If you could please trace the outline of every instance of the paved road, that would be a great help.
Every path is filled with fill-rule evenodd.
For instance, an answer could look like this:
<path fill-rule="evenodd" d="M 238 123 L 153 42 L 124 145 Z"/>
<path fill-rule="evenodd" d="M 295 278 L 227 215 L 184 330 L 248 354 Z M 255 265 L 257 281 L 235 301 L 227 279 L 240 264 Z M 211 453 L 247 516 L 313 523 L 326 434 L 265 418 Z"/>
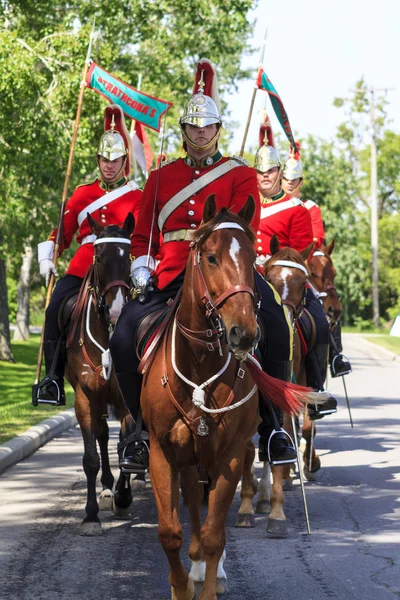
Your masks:
<path fill-rule="evenodd" d="M 227 569 L 230 591 L 226 598 L 232 600 L 284 599 L 309 600 L 339 599 L 388 600 L 400 597 L 400 456 L 399 445 L 400 415 L 399 392 L 400 360 L 393 361 L 389 354 L 353 335 L 347 335 L 346 350 L 352 360 L 354 372 L 347 380 L 352 403 L 355 428 L 350 429 L 340 381 L 335 380 L 329 388 L 340 397 L 340 412 L 320 422 L 317 445 L 323 464 L 317 483 L 306 484 L 313 536 L 306 535 L 299 487 L 286 495 L 286 513 L 291 526 L 287 540 L 266 539 L 266 517 L 258 516 L 253 530 L 238 530 L 233 527 L 238 500 L 234 502 L 227 524 Z M 109 513 L 101 513 L 105 534 L 97 538 L 85 538 L 77 535 L 85 500 L 85 483 L 81 463 L 82 445 L 78 429 L 72 429 L 43 447 L 32 456 L 4 473 L 0 478 L 0 600 L 167 600 L 169 596 L 166 561 L 157 541 L 155 506 L 150 488 L 135 494 L 133 514 L 130 521 L 117 520 Z M 187 524 L 187 511 L 183 508 L 182 518 Z M 186 555 L 188 532 L 185 524 Z"/>

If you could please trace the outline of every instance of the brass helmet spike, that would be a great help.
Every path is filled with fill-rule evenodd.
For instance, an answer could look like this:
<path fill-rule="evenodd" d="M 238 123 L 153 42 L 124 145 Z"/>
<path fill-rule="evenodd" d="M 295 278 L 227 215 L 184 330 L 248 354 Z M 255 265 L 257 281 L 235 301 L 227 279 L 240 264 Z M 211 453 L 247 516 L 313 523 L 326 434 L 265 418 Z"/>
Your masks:
<path fill-rule="evenodd" d="M 198 83 L 198 93 L 204 93 L 205 82 L 204 81 L 204 70 L 201 70 L 201 77 Z"/>
<path fill-rule="evenodd" d="M 115 121 L 114 114 L 112 114 L 112 118 L 110 126 L 110 130 L 113 131 L 114 131 L 115 127 Z"/>

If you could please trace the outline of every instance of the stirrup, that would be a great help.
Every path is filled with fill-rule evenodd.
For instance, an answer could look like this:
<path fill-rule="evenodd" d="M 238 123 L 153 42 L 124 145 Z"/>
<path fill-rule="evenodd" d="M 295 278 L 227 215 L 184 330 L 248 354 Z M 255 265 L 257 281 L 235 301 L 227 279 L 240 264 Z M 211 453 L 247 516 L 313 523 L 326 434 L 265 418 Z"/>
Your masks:
<path fill-rule="evenodd" d="M 282 428 L 278 429 L 280 430 L 273 429 L 269 437 L 268 441 L 267 450 L 268 462 L 273 466 L 284 464 L 292 464 L 297 462 L 297 457 L 291 459 L 279 460 L 271 460 L 270 446 L 271 440 L 274 435 L 280 433 L 284 433 L 289 440 L 293 448 L 295 448 L 295 445 L 291 437 L 287 431 Z"/>
<path fill-rule="evenodd" d="M 140 438 L 135 439 L 127 443 L 125 442 L 120 442 L 118 445 L 118 450 L 122 449 L 122 453 L 119 457 L 119 463 L 118 465 L 121 472 L 124 473 L 144 475 L 148 472 L 150 466 L 142 466 L 138 464 L 133 467 L 121 464 L 121 462 L 125 457 L 125 451 L 129 446 L 134 444 L 136 450 L 137 444 L 141 443 L 145 445 L 149 454 L 150 454 L 150 449 L 148 443 L 144 439 Z"/>
<path fill-rule="evenodd" d="M 348 374 L 352 373 L 352 368 L 349 359 L 344 355 L 340 353 L 338 354 L 337 354 L 333 357 L 330 369 L 331 371 L 331 377 L 334 378 L 347 375 Z M 350 368 L 349 369 L 342 372 L 336 372 L 335 365 L 336 361 L 339 357 L 343 359 L 343 362 L 347 362 L 348 363 Z"/>
<path fill-rule="evenodd" d="M 47 404 L 57 406 L 65 406 L 66 403 L 65 394 L 58 381 L 58 378 L 53 378 L 47 375 L 40 383 L 32 385 L 32 405 L 36 407 L 40 404 Z M 56 396 L 54 399 L 40 398 L 41 390 L 50 383 L 55 386 L 56 390 Z"/>

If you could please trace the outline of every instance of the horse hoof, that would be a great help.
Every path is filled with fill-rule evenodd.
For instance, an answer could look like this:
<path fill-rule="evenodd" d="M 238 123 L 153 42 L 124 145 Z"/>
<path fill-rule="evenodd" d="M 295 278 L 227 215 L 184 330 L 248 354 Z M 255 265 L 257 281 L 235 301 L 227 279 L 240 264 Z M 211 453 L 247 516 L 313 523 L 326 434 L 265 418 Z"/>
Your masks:
<path fill-rule="evenodd" d="M 145 489 L 146 487 L 146 482 L 143 480 L 137 479 L 135 479 L 131 481 L 131 487 L 132 491 L 141 491 Z"/>
<path fill-rule="evenodd" d="M 282 519 L 276 519 L 269 517 L 267 523 L 267 533 L 274 537 L 283 538 L 287 536 L 288 532 L 286 520 Z"/>
<path fill-rule="evenodd" d="M 171 599 L 174 600 L 194 600 L 195 596 L 195 588 L 193 580 L 192 580 L 189 576 L 186 590 L 181 594 L 177 595 L 175 588 L 171 585 Z"/>
<path fill-rule="evenodd" d="M 99 497 L 99 501 L 98 502 L 100 511 L 111 511 L 112 509 L 113 492 L 109 489 L 103 489 Z"/>
<path fill-rule="evenodd" d="M 100 522 L 87 522 L 83 521 L 80 527 L 79 535 L 84 536 L 98 536 L 102 534 L 102 527 Z"/>
<path fill-rule="evenodd" d="M 292 491 L 295 489 L 293 483 L 294 479 L 290 478 L 283 481 L 283 485 L 282 487 L 283 491 Z"/>
<path fill-rule="evenodd" d="M 255 518 L 254 514 L 248 513 L 240 513 L 237 515 L 237 519 L 234 527 L 251 528 L 255 526 Z"/>
<path fill-rule="evenodd" d="M 317 480 L 316 471 L 309 471 L 308 467 L 305 464 L 304 467 L 303 472 L 306 479 L 308 481 L 312 482 Z M 319 470 L 318 468 L 317 471 Z"/>
<path fill-rule="evenodd" d="M 270 512 L 271 508 L 269 501 L 265 500 L 262 500 L 257 502 L 255 512 L 258 514 L 267 514 Z"/>
<path fill-rule="evenodd" d="M 216 587 L 216 593 L 219 594 L 224 594 L 228 592 L 228 588 L 227 579 L 223 578 L 217 578 Z"/>
<path fill-rule="evenodd" d="M 115 499 L 113 496 L 112 503 L 112 510 L 115 516 L 116 516 L 121 519 L 130 519 L 131 513 L 131 505 L 130 505 L 126 507 L 118 507 L 115 501 Z"/>

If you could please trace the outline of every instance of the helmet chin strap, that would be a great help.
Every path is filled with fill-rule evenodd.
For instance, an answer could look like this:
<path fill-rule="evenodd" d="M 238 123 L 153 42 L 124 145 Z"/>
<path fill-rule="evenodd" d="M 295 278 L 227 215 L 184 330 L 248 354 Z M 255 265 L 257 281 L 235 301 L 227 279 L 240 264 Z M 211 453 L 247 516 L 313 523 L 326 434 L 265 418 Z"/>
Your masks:
<path fill-rule="evenodd" d="M 202 146 L 198 145 L 188 138 L 183 128 L 182 129 L 182 136 L 184 140 L 187 144 L 193 148 L 198 151 L 206 151 L 213 147 L 217 142 L 220 135 L 221 128 L 218 129 L 217 132 L 213 138 L 207 144 Z"/>
<path fill-rule="evenodd" d="M 291 192 L 287 192 L 291 194 L 292 194 L 297 191 L 303 182 L 303 177 L 302 179 L 301 177 L 299 182 Z"/>
<path fill-rule="evenodd" d="M 107 185 L 113 183 L 119 179 L 121 174 L 125 167 L 126 161 L 128 154 L 124 155 L 122 165 L 120 169 L 113 179 L 112 181 L 105 181 L 104 178 L 103 174 L 100 167 L 99 160 L 99 155 L 96 156 L 97 162 L 98 167 L 100 171 L 100 176 L 103 182 Z"/>

